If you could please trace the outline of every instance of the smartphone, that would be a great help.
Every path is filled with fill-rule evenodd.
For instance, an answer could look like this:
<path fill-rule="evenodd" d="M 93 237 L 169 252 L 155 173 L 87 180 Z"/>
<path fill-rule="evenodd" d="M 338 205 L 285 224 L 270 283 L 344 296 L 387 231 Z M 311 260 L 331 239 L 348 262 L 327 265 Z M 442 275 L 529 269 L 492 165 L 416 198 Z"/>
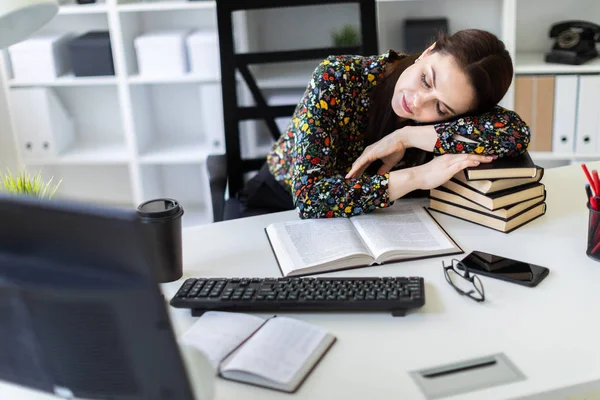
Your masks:
<path fill-rule="evenodd" d="M 470 272 L 530 287 L 536 287 L 549 273 L 549 269 L 541 266 L 479 251 L 473 251 L 461 260 L 461 264 L 465 265 Z M 459 264 L 458 269 L 465 269 Z"/>

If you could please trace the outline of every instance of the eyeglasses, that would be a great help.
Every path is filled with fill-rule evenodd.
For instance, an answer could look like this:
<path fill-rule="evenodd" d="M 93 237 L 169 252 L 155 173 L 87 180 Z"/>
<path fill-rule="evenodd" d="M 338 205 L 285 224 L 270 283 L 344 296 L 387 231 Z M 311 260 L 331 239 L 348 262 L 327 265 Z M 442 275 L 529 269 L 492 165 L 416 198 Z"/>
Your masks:
<path fill-rule="evenodd" d="M 442 261 L 445 277 L 448 282 L 459 294 L 464 295 L 478 302 L 483 302 L 485 298 L 483 285 L 477 275 L 470 273 L 467 267 L 457 259 L 452 259 L 452 263 L 448 266 Z M 471 286 L 474 288 L 464 290 L 465 285 Z M 468 283 L 462 280 L 466 280 Z"/>

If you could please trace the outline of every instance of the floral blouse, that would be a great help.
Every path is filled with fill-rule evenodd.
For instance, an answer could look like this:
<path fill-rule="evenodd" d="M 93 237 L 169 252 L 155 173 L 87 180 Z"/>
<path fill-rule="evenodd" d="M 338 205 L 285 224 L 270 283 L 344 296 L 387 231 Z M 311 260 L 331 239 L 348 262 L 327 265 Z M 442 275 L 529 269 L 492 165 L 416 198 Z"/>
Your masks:
<path fill-rule="evenodd" d="M 293 200 L 301 218 L 348 217 L 386 207 L 392 204 L 387 193 L 389 174 L 364 174 L 356 179 L 344 179 L 346 174 L 365 148 L 364 140 L 370 103 L 369 94 L 383 78 L 386 65 L 403 56 L 391 50 L 384 54 L 369 57 L 361 56 L 331 56 L 321 62 L 316 69 L 287 129 L 275 144 L 267 158 L 267 162 L 271 173 L 292 194 Z M 498 106 L 493 111 L 477 116 L 460 118 L 456 120 L 434 124 L 438 138 L 433 154 L 458 153 L 497 154 L 501 156 L 512 156 L 522 152 L 528 147 L 530 135 L 529 126 L 515 113 Z M 456 140 L 454 134 L 470 139 L 475 143 Z"/>

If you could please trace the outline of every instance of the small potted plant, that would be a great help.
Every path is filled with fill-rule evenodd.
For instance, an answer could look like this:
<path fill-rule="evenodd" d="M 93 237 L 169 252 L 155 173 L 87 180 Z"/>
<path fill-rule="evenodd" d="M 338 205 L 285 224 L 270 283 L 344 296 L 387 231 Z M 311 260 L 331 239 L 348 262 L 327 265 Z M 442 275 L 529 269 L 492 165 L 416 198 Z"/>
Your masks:
<path fill-rule="evenodd" d="M 53 184 L 53 178 L 45 182 L 40 173 L 33 175 L 24 170 L 14 176 L 8 169 L 7 173 L 0 175 L 0 192 L 18 195 L 26 195 L 41 198 L 51 199 L 55 194 L 62 181 L 62 180 L 55 184 Z"/>
<path fill-rule="evenodd" d="M 359 29 L 351 25 L 344 25 L 339 29 L 332 32 L 332 36 L 335 47 L 347 47 L 360 45 L 361 40 L 360 35 Z"/>

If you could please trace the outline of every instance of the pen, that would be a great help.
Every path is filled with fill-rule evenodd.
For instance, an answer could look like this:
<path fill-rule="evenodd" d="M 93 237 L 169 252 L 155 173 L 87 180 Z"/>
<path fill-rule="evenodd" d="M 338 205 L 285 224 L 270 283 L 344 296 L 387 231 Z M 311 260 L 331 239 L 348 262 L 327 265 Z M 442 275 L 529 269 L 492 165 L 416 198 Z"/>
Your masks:
<path fill-rule="evenodd" d="M 590 184 L 586 184 L 585 188 L 588 199 L 589 202 L 591 207 L 595 210 L 598 210 L 598 199 L 592 194 L 592 190 L 591 189 Z"/>
<path fill-rule="evenodd" d="M 600 178 L 597 170 L 593 170 L 592 173 L 592 177 L 594 181 L 595 189 L 596 189 L 595 192 L 596 196 L 599 196 L 600 194 Z"/>
<path fill-rule="evenodd" d="M 598 189 L 595 184 L 595 182 L 591 175 L 590 174 L 588 169 L 584 162 L 581 165 L 587 179 L 594 193 L 594 195 L 597 195 L 598 193 Z"/>

